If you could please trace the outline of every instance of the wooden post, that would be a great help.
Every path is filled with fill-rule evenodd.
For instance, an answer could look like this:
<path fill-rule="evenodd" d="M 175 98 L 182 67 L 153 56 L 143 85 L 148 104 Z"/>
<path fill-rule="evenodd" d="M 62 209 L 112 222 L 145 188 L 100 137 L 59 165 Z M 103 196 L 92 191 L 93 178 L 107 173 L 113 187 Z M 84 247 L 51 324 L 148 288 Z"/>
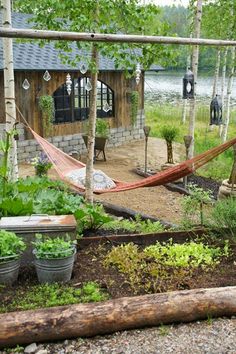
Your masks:
<path fill-rule="evenodd" d="M 108 333 L 135 328 L 142 328 L 146 326 L 156 326 L 162 324 L 168 324 L 176 322 L 186 322 L 220 316 L 236 316 L 236 287 L 221 287 L 223 288 L 198 289 L 163 293 L 132 297 L 126 297 L 98 303 L 80 304 L 27 311 L 6 313 L 0 314 L 0 347 L 13 346 L 19 344 L 25 344 L 35 342 L 59 340 L 80 337 L 85 337 Z"/>
<path fill-rule="evenodd" d="M 14 69 L 13 64 L 13 53 L 12 38 L 3 38 L 3 53 L 4 75 L 4 89 L 5 103 L 6 125 L 6 130 L 9 134 L 15 127 L 16 119 L 15 92 Z M 18 179 L 17 149 L 16 141 L 11 134 L 10 145 L 11 143 L 11 148 L 9 152 L 9 178 L 14 181 Z M 3 26 L 7 29 L 11 29 L 11 0 L 2 0 L 2 4 Z"/>

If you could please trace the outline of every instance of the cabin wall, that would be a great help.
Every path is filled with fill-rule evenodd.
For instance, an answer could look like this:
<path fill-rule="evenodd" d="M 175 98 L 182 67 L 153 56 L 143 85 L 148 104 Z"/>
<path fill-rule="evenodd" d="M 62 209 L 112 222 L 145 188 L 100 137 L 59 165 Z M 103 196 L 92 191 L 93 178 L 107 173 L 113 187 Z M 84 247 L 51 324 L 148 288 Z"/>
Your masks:
<path fill-rule="evenodd" d="M 139 139 L 143 137 L 144 115 L 144 83 L 143 79 L 137 87 L 134 78 L 130 79 L 126 79 L 123 72 L 116 71 L 112 72 L 100 72 L 98 79 L 109 85 L 114 92 L 115 106 L 115 116 L 110 118 L 103 118 L 109 120 L 110 130 L 110 136 L 107 145 L 108 147 L 117 146 L 134 139 Z M 15 71 L 16 104 L 31 127 L 43 137 L 42 120 L 42 115 L 38 106 L 39 97 L 42 95 L 52 95 L 55 90 L 65 82 L 67 72 L 50 72 L 51 80 L 47 82 L 43 79 L 43 71 L 24 71 L 26 72 Z M 54 124 L 51 136 L 48 140 L 67 153 L 77 152 L 80 154 L 85 152 L 86 148 L 82 139 L 83 125 L 82 121 L 70 123 Z M 18 142 L 18 160 L 23 161 L 35 156 L 40 150 L 40 148 L 30 133 L 20 125 L 20 139 Z M 139 91 L 139 106 L 136 123 L 132 127 L 131 120 L 131 102 L 130 97 L 131 91 Z M 4 89 L 3 72 L 0 75 L 0 94 L 1 102 L 4 103 Z M 0 105 L 0 123 L 4 123 L 5 119 L 4 104 Z M 31 87 L 27 90 L 23 89 L 22 84 L 26 77 Z M 83 75 L 74 72 L 70 75 L 77 78 Z M 17 119 L 22 121 L 18 112 L 17 113 Z"/>

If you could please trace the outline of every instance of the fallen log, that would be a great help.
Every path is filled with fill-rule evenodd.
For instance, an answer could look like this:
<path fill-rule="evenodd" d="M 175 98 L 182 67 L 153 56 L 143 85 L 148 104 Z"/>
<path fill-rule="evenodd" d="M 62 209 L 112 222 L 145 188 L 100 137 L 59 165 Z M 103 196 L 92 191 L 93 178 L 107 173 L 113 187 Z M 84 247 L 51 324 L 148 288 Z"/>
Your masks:
<path fill-rule="evenodd" d="M 111 333 L 117 331 L 178 322 L 187 322 L 212 317 L 236 315 L 236 287 L 227 287 L 223 288 L 198 289 L 140 296 L 122 298 L 99 303 L 81 304 L 27 311 L 0 314 L 0 346 L 3 347 L 36 342 L 58 340 L 77 337 L 92 336 L 100 334 Z"/>

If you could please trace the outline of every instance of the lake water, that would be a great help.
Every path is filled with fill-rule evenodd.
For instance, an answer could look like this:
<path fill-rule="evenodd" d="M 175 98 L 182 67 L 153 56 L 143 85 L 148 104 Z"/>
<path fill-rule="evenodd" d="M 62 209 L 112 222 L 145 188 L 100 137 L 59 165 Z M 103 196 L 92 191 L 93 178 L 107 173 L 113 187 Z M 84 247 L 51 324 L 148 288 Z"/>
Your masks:
<path fill-rule="evenodd" d="M 182 85 L 183 79 L 185 72 L 171 72 L 165 71 L 163 72 L 154 73 L 152 72 L 147 72 L 145 75 L 145 101 L 157 102 L 160 103 L 164 101 L 173 104 L 179 104 L 183 102 L 182 97 Z M 208 76 L 205 74 L 199 74 L 198 76 L 196 92 L 197 92 L 197 100 L 210 105 L 212 93 L 213 80 L 213 76 Z M 236 79 L 234 82 L 232 93 L 232 103 L 236 103 Z M 219 86 L 219 95 L 221 90 Z M 226 86 L 225 93 L 227 90 Z"/>

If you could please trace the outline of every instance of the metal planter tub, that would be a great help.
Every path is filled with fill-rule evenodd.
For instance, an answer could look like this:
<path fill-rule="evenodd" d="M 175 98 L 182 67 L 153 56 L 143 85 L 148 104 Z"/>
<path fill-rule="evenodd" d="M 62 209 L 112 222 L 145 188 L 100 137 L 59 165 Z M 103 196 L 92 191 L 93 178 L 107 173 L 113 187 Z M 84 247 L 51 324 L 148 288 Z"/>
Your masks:
<path fill-rule="evenodd" d="M 19 272 L 20 264 L 20 259 L 11 259 L 3 258 L 5 259 L 0 259 L 0 284 L 11 285 L 17 280 Z"/>
<path fill-rule="evenodd" d="M 42 259 L 35 259 L 34 263 L 36 268 L 37 276 L 40 283 L 64 282 L 68 282 L 71 278 L 74 262 L 76 250 L 75 249 L 73 254 L 67 257 L 62 258 Z M 35 254 L 35 250 L 33 253 Z"/>

